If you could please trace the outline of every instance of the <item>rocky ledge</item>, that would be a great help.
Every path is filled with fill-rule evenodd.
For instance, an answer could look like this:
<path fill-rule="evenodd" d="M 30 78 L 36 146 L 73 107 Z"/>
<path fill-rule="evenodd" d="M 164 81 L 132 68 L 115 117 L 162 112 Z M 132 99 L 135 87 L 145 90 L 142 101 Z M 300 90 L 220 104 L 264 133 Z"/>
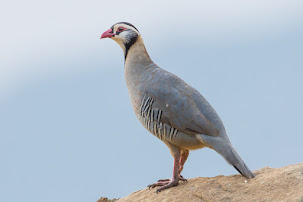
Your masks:
<path fill-rule="evenodd" d="M 223 176 L 218 176 L 210 178 L 205 177 L 201 177 L 190 179 L 186 182 L 180 182 L 179 186 L 165 190 L 157 194 L 154 189 L 150 189 L 146 188 L 135 192 L 123 198 L 115 199 L 100 198 L 97 202 L 106 202 L 110 201 L 123 202 L 127 201 L 131 202 L 135 201 L 146 202 L 154 201 L 171 202 L 171 201 L 178 202 L 190 201 L 194 202 L 207 201 L 207 202 L 214 201 L 295 201 L 303 202 L 303 163 L 292 165 L 280 168 L 275 168 L 265 167 L 259 170 L 254 171 L 256 177 L 252 179 L 247 179 L 239 175 Z"/>

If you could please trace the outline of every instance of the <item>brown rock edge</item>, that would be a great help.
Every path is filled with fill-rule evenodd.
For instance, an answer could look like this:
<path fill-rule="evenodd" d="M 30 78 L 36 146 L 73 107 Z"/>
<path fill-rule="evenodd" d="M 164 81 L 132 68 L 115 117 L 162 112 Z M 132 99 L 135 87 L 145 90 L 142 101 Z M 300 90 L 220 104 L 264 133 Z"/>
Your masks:
<path fill-rule="evenodd" d="M 215 201 L 295 201 L 303 202 L 303 163 L 292 165 L 280 168 L 275 168 L 265 167 L 259 170 L 254 171 L 256 177 L 252 179 L 247 179 L 239 175 L 223 176 L 218 176 L 210 178 L 204 177 L 200 177 L 188 180 L 188 182 L 180 182 L 179 186 L 165 190 L 157 194 L 156 192 L 156 188 L 150 190 L 147 188 L 135 192 L 123 198 L 110 200 L 106 198 L 101 198 L 96 202 L 106 202 L 110 201 L 123 202 L 128 201 L 132 202 L 134 201 L 147 202 L 154 201 L 171 202 L 169 201 L 180 202 L 189 201 L 193 202 L 208 201 L 206 202 Z"/>

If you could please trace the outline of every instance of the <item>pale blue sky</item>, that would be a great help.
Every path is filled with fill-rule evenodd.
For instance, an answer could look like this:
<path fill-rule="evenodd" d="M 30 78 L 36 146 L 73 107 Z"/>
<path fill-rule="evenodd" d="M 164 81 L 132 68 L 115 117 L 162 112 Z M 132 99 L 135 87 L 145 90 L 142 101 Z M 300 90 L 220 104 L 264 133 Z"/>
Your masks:
<path fill-rule="evenodd" d="M 259 169 L 265 166 L 278 167 L 302 162 L 303 138 L 300 128 L 302 124 L 303 104 L 303 1 L 280 1 L 243 1 L 237 0 L 221 1 L 176 1 L 172 4 L 161 1 L 146 2 L 138 1 L 40 1 L 36 0 L 3 2 L 0 8 L 1 31 L 0 36 L 0 161 L 0 201 L 10 202 L 19 201 L 33 202 L 70 201 L 95 201 L 102 196 L 112 198 L 125 196 L 150 184 L 161 178 L 171 177 L 173 160 L 167 147 L 143 128 L 133 113 L 124 80 L 123 55 L 121 48 L 112 40 L 99 40 L 100 35 L 115 23 L 121 21 L 131 22 L 138 28 L 143 37 L 150 56 L 159 66 L 178 75 L 201 92 L 211 103 L 223 120 L 229 136 L 235 148 L 252 170 Z M 231 167 L 215 151 L 205 149 L 191 152 L 183 172 L 183 177 L 190 178 L 237 174 L 236 170 Z"/>

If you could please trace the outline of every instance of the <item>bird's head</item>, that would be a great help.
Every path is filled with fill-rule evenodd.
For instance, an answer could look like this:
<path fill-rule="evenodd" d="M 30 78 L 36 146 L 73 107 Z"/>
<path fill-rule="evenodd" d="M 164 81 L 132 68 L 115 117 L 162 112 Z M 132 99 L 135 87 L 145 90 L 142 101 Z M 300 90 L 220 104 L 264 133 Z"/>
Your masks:
<path fill-rule="evenodd" d="M 129 49 L 137 40 L 140 35 L 140 34 L 136 27 L 129 23 L 125 22 L 120 22 L 115 24 L 110 28 L 110 29 L 106 31 L 101 35 L 100 39 L 106 38 L 110 38 L 117 42 L 120 45 L 124 52 L 126 54 Z"/>

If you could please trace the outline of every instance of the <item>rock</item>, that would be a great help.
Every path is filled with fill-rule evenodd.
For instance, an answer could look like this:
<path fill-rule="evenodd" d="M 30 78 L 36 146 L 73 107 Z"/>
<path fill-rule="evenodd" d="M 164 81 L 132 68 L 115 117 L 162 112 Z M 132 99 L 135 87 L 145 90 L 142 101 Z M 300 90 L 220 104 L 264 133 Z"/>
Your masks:
<path fill-rule="evenodd" d="M 109 199 L 106 197 L 102 197 L 96 202 L 115 202 L 119 199 Z"/>
<path fill-rule="evenodd" d="M 280 168 L 274 168 L 266 167 L 255 171 L 256 177 L 252 179 L 247 179 L 239 175 L 225 176 L 218 176 L 210 178 L 200 177 L 188 180 L 188 182 L 180 182 L 179 186 L 165 190 L 157 194 L 156 192 L 156 188 L 150 190 L 147 188 L 135 192 L 116 201 L 121 202 L 126 202 L 138 201 L 142 202 L 147 201 L 178 202 L 190 201 L 194 202 L 207 201 L 260 201 L 298 201 L 303 202 L 303 163 L 292 165 Z"/>

